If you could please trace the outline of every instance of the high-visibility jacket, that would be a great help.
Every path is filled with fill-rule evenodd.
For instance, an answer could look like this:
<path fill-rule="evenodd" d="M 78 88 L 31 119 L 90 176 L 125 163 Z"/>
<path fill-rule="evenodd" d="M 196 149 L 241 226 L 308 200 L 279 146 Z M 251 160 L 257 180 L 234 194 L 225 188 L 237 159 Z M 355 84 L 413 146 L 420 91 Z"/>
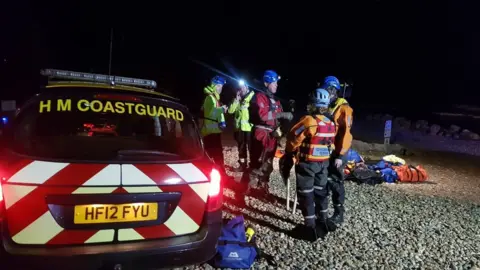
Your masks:
<path fill-rule="evenodd" d="M 284 150 L 288 153 L 297 152 L 296 159 L 298 161 L 321 162 L 330 159 L 331 149 L 333 146 L 336 130 L 335 123 L 326 116 L 319 114 L 315 115 L 307 115 L 301 118 L 299 122 L 295 124 L 287 135 L 286 149 Z"/>
<path fill-rule="evenodd" d="M 234 114 L 235 124 L 235 129 L 247 132 L 251 132 L 253 126 L 249 121 L 249 110 L 250 102 L 254 94 L 254 92 L 252 91 L 246 95 L 240 102 L 236 98 L 230 106 L 228 110 L 229 115 L 230 114 Z"/>
<path fill-rule="evenodd" d="M 206 136 L 210 134 L 221 133 L 222 131 L 219 126 L 220 123 L 225 122 L 225 118 L 223 108 L 221 107 L 220 98 L 218 93 L 215 89 L 213 85 L 211 85 L 204 88 L 204 92 L 206 95 L 202 108 L 203 114 L 203 123 L 201 128 L 201 132 L 202 136 Z"/>
<path fill-rule="evenodd" d="M 340 157 L 346 154 L 350 148 L 352 144 L 353 137 L 351 133 L 351 128 L 353 121 L 353 110 L 348 103 L 344 98 L 337 98 L 329 107 L 329 112 L 332 116 L 335 123 L 337 127 L 337 133 L 335 137 L 335 148 L 334 152 L 336 156 Z"/>
<path fill-rule="evenodd" d="M 250 121 L 254 126 L 258 126 L 267 127 L 272 129 L 276 128 L 277 124 L 277 120 L 276 118 L 278 113 L 283 111 L 280 101 L 276 99 L 273 95 L 268 95 L 264 93 L 258 92 L 254 96 L 251 101 L 250 117 Z"/>

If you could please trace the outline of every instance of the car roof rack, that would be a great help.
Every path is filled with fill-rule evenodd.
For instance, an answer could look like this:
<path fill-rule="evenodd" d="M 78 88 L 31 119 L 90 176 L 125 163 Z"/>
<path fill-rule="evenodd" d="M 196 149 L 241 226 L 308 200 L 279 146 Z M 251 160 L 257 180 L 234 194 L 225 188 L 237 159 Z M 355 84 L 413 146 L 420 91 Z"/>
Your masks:
<path fill-rule="evenodd" d="M 89 82 L 102 83 L 108 84 L 112 86 L 119 85 L 125 85 L 138 87 L 143 88 L 152 89 L 151 91 L 157 87 L 157 83 L 153 80 L 149 80 L 110 75 L 98 74 L 72 71 L 52 69 L 43 69 L 40 73 L 50 79 L 73 80 L 85 81 Z"/>

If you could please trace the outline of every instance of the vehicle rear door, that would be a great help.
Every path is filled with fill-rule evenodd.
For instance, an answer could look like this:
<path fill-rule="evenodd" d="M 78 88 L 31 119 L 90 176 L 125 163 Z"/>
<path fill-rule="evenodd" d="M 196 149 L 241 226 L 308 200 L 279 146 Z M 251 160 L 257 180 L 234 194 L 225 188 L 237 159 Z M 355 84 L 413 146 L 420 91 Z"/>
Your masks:
<path fill-rule="evenodd" d="M 176 103 L 144 96 L 125 94 L 102 89 L 85 91 L 81 88 L 77 91 L 57 89 L 55 93 L 44 93 L 29 101 L 20 111 L 12 126 L 9 145 L 11 153 L 2 166 L 2 185 L 5 205 L 6 233 L 15 243 L 25 245 L 70 245 L 164 238 L 194 233 L 201 226 L 204 213 L 210 209 L 218 210 L 221 203 L 219 173 L 214 170 L 210 161 L 205 159 L 199 135 L 192 118 L 184 107 Z M 114 136 L 90 136 L 85 130 L 84 125 L 97 124 L 98 120 L 115 128 Z M 216 185 L 211 185 L 213 178 Z"/>

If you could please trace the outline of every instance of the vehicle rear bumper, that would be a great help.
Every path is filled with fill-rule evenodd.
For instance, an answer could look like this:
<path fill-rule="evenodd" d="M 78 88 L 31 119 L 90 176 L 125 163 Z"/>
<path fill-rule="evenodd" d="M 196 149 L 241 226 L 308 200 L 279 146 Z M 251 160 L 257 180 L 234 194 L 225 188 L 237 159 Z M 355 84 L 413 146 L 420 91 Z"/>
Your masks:
<path fill-rule="evenodd" d="M 4 254 L 0 253 L 2 265 L 6 258 L 14 268 L 1 268 L 5 269 L 38 269 L 36 268 L 22 268 L 18 263 L 28 263 L 36 267 L 42 265 L 42 269 L 77 269 L 97 269 L 106 265 L 122 264 L 124 269 L 130 266 L 134 269 L 141 269 L 145 267 L 172 267 L 199 263 L 207 261 L 215 255 L 217 242 L 221 232 L 222 220 L 220 211 L 206 214 L 201 228 L 193 234 L 165 239 L 124 243 L 59 247 L 43 247 L 21 246 L 14 243 L 8 238 L 1 238 Z M 65 266 L 69 268 L 59 268 Z"/>

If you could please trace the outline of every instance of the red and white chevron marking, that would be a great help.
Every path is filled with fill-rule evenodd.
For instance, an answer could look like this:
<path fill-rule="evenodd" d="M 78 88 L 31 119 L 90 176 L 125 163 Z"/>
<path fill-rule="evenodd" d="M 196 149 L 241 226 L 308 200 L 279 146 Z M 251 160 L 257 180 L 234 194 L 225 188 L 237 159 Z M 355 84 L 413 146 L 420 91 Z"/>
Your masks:
<path fill-rule="evenodd" d="M 177 164 L 86 164 L 47 162 L 40 161 L 23 160 L 9 165 L 6 174 L 9 178 L 3 185 L 5 204 L 7 209 L 6 218 L 10 234 L 15 242 L 19 244 L 75 244 L 109 242 L 113 241 L 114 229 L 102 230 L 65 230 L 58 225 L 49 211 L 45 199 L 46 195 L 71 194 L 100 194 L 123 193 L 181 192 L 182 196 L 178 206 L 174 211 L 171 217 L 163 224 L 155 226 L 119 230 L 118 237 L 120 241 L 136 240 L 169 237 L 191 233 L 197 231 L 202 221 L 208 194 L 209 183 L 207 177 L 193 163 Z"/>

